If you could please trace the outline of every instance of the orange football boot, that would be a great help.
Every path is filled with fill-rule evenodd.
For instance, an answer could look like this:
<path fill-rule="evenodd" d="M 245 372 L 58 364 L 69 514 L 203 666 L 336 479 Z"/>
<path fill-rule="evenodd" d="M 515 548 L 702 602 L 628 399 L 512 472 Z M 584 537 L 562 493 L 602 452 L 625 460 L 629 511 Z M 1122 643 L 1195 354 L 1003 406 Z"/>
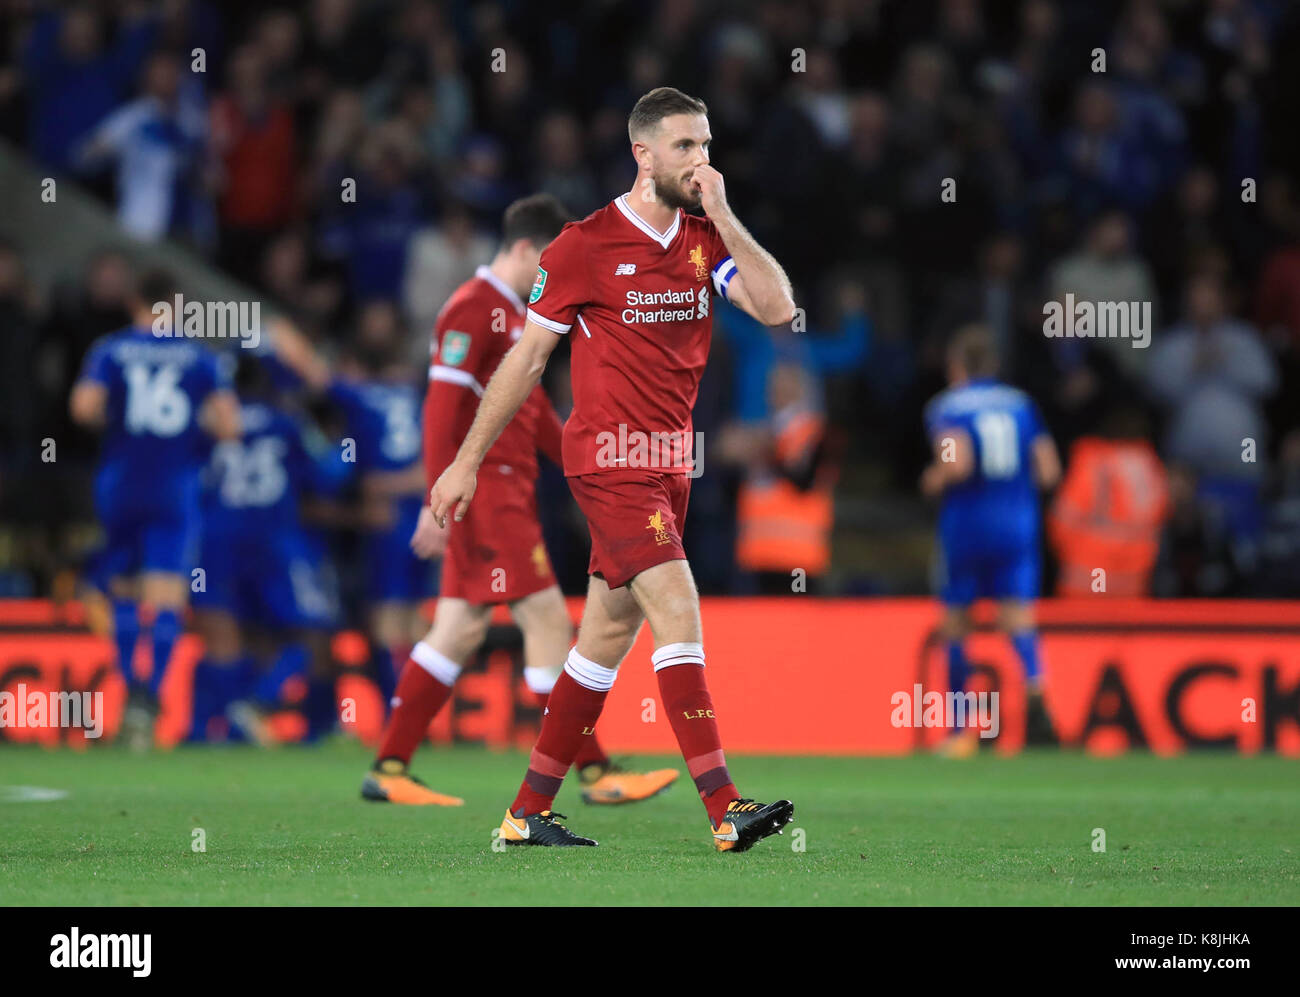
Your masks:
<path fill-rule="evenodd" d="M 950 734 L 934 748 L 935 753 L 941 757 L 960 760 L 974 757 L 978 753 L 980 745 L 979 729 L 973 726 L 968 726 Z"/>
<path fill-rule="evenodd" d="M 614 762 L 602 766 L 590 765 L 579 771 L 582 799 L 589 804 L 619 804 L 645 800 L 666 790 L 680 776 L 676 769 L 662 769 L 644 773 L 629 771 Z"/>
<path fill-rule="evenodd" d="M 464 801 L 456 797 L 435 792 L 417 778 L 409 774 L 406 767 L 399 759 L 389 758 L 382 761 L 365 776 L 361 790 L 362 798 L 372 801 L 409 805 L 463 806 Z"/>

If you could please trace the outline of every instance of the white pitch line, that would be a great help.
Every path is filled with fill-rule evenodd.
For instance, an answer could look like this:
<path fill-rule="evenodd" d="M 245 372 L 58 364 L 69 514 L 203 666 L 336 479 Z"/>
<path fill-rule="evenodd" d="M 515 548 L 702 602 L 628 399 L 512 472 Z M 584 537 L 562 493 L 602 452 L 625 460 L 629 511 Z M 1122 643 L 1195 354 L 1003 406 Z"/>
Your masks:
<path fill-rule="evenodd" d="M 65 790 L 45 787 L 29 786 L 0 786 L 0 803 L 45 802 L 50 802 L 65 798 L 70 794 Z"/>

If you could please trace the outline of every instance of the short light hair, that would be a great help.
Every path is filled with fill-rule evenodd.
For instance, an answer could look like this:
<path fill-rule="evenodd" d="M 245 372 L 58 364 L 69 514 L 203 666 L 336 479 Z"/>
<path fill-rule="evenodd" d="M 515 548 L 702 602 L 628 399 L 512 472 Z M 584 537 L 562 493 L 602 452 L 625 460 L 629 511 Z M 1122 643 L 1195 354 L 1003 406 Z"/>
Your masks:
<path fill-rule="evenodd" d="M 994 337 L 990 329 L 982 324 L 968 324 L 955 332 L 948 344 L 947 355 L 950 361 L 959 365 L 968 377 L 975 378 L 996 376 L 999 366 Z"/>
<path fill-rule="evenodd" d="M 663 118 L 677 114 L 707 115 L 707 107 L 704 102 L 672 87 L 658 87 L 645 94 L 637 101 L 628 119 L 628 129 L 629 139 L 634 142 L 641 136 L 656 129 Z"/>

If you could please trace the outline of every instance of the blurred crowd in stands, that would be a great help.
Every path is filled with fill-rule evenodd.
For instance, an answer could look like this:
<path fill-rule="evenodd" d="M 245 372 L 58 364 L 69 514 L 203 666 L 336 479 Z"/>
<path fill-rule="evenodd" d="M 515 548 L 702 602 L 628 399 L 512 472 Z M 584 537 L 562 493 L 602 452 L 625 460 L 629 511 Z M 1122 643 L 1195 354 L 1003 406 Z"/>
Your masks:
<path fill-rule="evenodd" d="M 956 327 L 978 320 L 994 332 L 1006 379 L 1032 392 L 1067 459 L 1067 481 L 1051 507 L 1052 583 L 1067 592 L 1108 543 L 1132 560 L 1133 590 L 1171 596 L 1300 595 L 1300 58 L 1300 6 L 1281 0 L 678 0 L 551 3 L 543 0 L 312 0 L 300 4 L 120 0 L 64 4 L 3 0 L 0 24 L 0 131 L 41 173 L 83 183 L 115 211 L 125 242 L 178 239 L 245 283 L 328 353 L 347 348 L 367 311 L 392 326 L 413 381 L 422 382 L 433 318 L 449 293 L 491 257 L 503 207 L 526 192 L 551 191 L 579 218 L 628 188 L 633 175 L 625 124 L 637 95 L 669 83 L 708 102 L 716 164 L 737 214 L 790 273 L 802 311 L 798 328 L 763 329 L 729 306 L 716 309 L 713 354 L 695 414 L 707 461 L 693 492 L 687 543 L 704 592 L 778 591 L 797 566 L 831 592 L 904 592 L 912 583 L 861 569 L 837 549 L 870 503 L 906 500 L 926 523 L 915 481 L 929 454 L 920 424 L 923 403 L 943 386 L 943 343 Z M 65 398 L 89 342 L 122 324 L 129 256 L 108 246 L 39 294 L 25 278 L 21 245 L 0 245 L 0 499 L 6 524 L 6 594 L 57 589 L 94 537 L 84 478 L 96 444 L 68 424 Z M 1074 300 L 1151 303 L 1151 342 L 1046 337 L 1043 304 Z M 560 475 L 551 468 L 541 484 L 555 566 L 568 591 L 581 588 L 587 556 Z M 810 545 L 785 552 L 746 542 L 749 516 L 796 516 L 818 528 Z M 776 479 L 818 502 L 767 508 L 756 483 Z M 562 355 L 547 376 L 562 415 L 569 398 Z M 58 466 L 41 467 L 39 439 L 59 440 Z"/>

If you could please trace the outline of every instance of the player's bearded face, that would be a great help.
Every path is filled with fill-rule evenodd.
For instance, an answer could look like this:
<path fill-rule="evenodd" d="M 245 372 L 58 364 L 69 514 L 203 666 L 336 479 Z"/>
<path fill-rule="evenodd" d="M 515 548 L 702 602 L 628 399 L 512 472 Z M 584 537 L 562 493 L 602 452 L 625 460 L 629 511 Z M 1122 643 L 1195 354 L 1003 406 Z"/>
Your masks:
<path fill-rule="evenodd" d="M 701 191 L 690 181 L 694 171 L 693 165 L 674 169 L 660 168 L 651 176 L 657 198 L 670 208 L 681 208 L 687 210 L 698 208 L 701 202 Z"/>

